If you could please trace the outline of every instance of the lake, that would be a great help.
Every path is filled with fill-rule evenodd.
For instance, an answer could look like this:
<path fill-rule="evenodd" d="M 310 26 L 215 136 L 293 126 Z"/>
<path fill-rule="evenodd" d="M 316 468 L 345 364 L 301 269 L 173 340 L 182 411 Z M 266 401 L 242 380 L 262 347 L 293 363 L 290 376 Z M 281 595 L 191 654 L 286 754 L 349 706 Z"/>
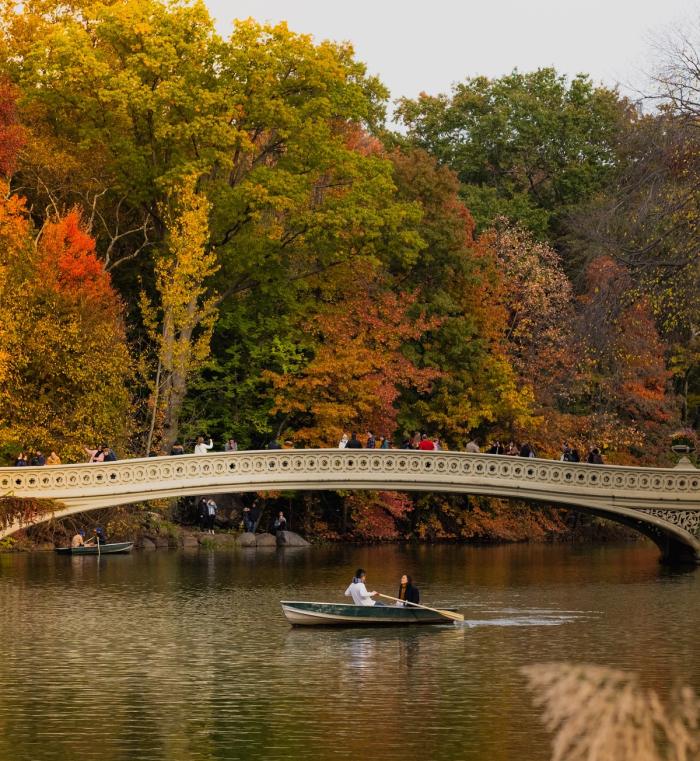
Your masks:
<path fill-rule="evenodd" d="M 526 664 L 559 660 L 605 664 L 642 673 L 644 682 L 664 695 L 678 677 L 700 691 L 699 573 L 664 570 L 654 547 L 642 543 L 619 546 L 525 545 L 494 547 L 346 547 L 196 552 L 161 551 L 109 557 L 59 557 L 45 553 L 0 555 L 0 760 L 186 761 L 204 759 L 326 760 L 547 760 L 550 743 L 519 669 Z M 358 565 L 368 570 L 368 588 L 395 595 L 401 573 L 412 573 L 425 603 L 460 608 L 468 625 L 385 629 L 291 629 L 280 611 L 280 599 L 344 601 L 342 594 Z"/>

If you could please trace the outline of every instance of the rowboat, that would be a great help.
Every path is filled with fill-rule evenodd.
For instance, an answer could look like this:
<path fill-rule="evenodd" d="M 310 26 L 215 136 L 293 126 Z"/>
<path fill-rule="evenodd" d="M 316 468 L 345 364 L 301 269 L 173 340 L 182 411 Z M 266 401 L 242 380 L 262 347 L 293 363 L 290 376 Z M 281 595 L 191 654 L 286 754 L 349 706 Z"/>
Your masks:
<path fill-rule="evenodd" d="M 97 545 L 85 545 L 77 547 L 66 547 L 56 548 L 55 551 L 57 554 L 68 555 L 95 555 L 129 553 L 133 546 L 133 542 L 123 542 L 119 543 L 111 543 L 101 544 L 98 549 Z"/>
<path fill-rule="evenodd" d="M 444 624 L 450 622 L 444 617 L 428 609 L 390 606 L 361 606 L 349 604 L 295 601 L 280 601 L 286 619 L 294 626 L 372 626 L 430 624 Z"/>

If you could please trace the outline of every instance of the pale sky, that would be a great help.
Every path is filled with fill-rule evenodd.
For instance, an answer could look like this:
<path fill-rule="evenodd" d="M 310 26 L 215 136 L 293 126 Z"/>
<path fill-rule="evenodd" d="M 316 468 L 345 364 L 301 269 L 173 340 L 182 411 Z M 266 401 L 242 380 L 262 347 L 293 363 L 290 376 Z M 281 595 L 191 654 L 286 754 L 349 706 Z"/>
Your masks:
<path fill-rule="evenodd" d="M 590 73 L 596 82 L 621 85 L 624 92 L 645 85 L 645 73 L 652 69 L 649 40 L 655 33 L 682 24 L 684 20 L 700 17 L 700 0 L 506 0 L 308 0 L 205 0 L 224 35 L 228 34 L 233 18 L 253 17 L 261 21 L 287 20 L 292 30 L 312 34 L 316 39 L 351 40 L 358 56 L 389 88 L 393 97 L 415 97 L 421 90 L 432 94 L 449 91 L 452 83 L 477 74 L 499 76 L 517 67 L 523 72 L 551 64 L 564 74 Z"/>

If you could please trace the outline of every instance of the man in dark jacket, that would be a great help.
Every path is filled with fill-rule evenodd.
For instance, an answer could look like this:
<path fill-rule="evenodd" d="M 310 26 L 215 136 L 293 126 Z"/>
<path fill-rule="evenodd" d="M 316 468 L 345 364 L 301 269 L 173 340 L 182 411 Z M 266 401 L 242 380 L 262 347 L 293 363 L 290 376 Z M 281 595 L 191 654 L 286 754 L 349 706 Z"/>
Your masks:
<path fill-rule="evenodd" d="M 350 439 L 347 443 L 345 449 L 359 449 L 363 447 L 357 438 L 357 433 L 353 432 Z"/>

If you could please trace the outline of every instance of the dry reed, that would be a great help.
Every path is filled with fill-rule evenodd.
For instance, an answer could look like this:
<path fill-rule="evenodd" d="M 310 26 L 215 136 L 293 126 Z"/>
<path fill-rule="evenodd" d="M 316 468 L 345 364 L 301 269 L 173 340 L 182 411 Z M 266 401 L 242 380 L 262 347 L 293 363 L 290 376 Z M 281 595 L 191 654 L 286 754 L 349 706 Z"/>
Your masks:
<path fill-rule="evenodd" d="M 674 689 L 667 705 L 663 703 L 656 692 L 641 685 L 638 675 L 601 666 L 564 663 L 549 663 L 529 666 L 522 669 L 535 696 L 535 704 L 543 710 L 543 722 L 552 735 L 552 761 L 697 761 L 699 744 L 698 720 L 700 716 L 700 702 L 692 689 L 686 686 L 679 686 Z"/>

